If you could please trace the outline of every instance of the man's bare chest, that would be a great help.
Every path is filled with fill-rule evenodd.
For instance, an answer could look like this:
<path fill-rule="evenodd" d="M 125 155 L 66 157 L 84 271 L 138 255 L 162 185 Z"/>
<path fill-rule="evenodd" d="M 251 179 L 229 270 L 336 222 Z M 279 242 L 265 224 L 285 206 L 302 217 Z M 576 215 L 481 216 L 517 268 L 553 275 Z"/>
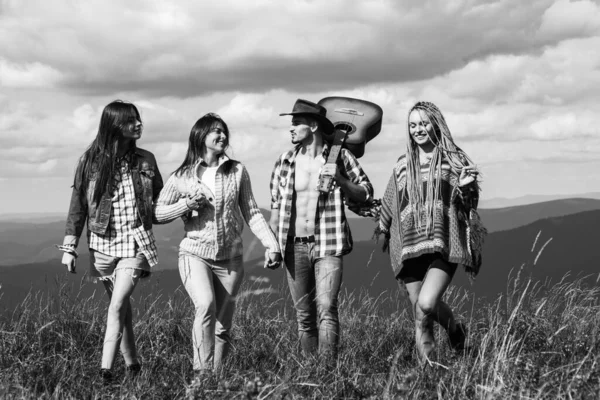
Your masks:
<path fill-rule="evenodd" d="M 316 190 L 321 169 L 323 165 L 323 161 L 321 157 L 318 157 L 313 159 L 306 157 L 298 157 L 296 161 L 294 188 L 296 192 L 312 191 Z"/>

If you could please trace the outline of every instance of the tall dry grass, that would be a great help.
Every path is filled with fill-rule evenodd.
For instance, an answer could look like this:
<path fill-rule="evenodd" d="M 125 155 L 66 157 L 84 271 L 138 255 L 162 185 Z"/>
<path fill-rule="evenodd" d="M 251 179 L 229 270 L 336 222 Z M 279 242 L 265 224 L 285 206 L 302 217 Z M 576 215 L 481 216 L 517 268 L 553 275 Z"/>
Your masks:
<path fill-rule="evenodd" d="M 488 305 L 474 299 L 465 290 L 449 290 L 445 299 L 468 325 L 470 350 L 461 354 L 454 353 L 447 344 L 445 331 L 437 330 L 438 347 L 433 366 L 420 366 L 414 354 L 413 325 L 409 304 L 400 290 L 373 298 L 364 293 L 342 293 L 340 306 L 341 346 L 337 368 L 329 368 L 317 359 L 303 359 L 299 354 L 294 311 L 289 296 L 262 292 L 248 282 L 239 298 L 234 325 L 235 348 L 223 373 L 207 377 L 196 386 L 187 386 L 191 375 L 191 330 L 193 310 L 186 293 L 177 292 L 168 297 L 135 298 L 135 328 L 139 352 L 143 361 L 143 372 L 137 380 L 127 379 L 121 359 L 116 362 L 115 372 L 120 377 L 114 385 L 103 385 L 98 375 L 107 303 L 94 297 L 69 296 L 65 287 L 57 297 L 41 293 L 31 294 L 0 323 L 0 398 L 137 398 L 184 398 L 293 399 L 297 398 L 526 399 L 597 399 L 600 392 L 600 288 L 581 279 L 554 283 L 531 281 L 525 269 L 520 269 L 505 292 Z"/>

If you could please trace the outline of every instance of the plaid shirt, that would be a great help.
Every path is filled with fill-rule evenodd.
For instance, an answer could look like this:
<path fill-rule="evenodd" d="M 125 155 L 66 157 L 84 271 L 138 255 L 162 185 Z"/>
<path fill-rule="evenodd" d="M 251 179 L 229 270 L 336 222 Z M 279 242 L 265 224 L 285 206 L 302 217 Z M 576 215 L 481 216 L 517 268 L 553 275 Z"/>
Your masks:
<path fill-rule="evenodd" d="M 108 255 L 122 258 L 135 257 L 138 249 L 143 253 L 151 266 L 158 264 L 156 243 L 152 230 L 145 230 L 141 221 L 136 204 L 133 182 L 129 168 L 129 163 L 125 158 L 120 161 L 120 170 L 113 178 L 113 193 L 109 224 L 104 235 L 99 235 L 88 230 L 88 238 L 89 248 Z"/>
<path fill-rule="evenodd" d="M 347 222 L 344 210 L 345 200 L 343 192 L 335 182 L 333 188 L 329 193 L 320 193 L 319 195 L 315 220 L 315 249 L 317 257 L 346 255 L 351 251 L 353 243 L 349 226 Z M 295 159 L 301 146 L 297 146 L 293 149 L 281 155 L 276 162 L 272 173 L 270 185 L 271 193 L 271 210 L 279 210 L 278 238 L 282 251 L 285 251 L 292 213 L 295 175 Z M 352 153 L 346 149 L 341 149 L 340 160 L 343 164 L 343 172 L 354 183 L 362 186 L 366 189 L 368 199 L 373 197 L 373 188 L 367 176 Z M 322 155 L 324 163 L 329 153 L 329 146 L 325 143 Z"/>

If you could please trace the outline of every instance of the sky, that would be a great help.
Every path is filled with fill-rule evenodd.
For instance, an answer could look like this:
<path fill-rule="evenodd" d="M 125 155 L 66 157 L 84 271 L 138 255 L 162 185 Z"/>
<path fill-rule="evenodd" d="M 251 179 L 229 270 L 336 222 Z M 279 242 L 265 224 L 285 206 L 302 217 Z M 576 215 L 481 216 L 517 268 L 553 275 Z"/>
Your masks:
<path fill-rule="evenodd" d="M 330 96 L 354 97 L 376 103 L 383 108 L 382 132 L 368 144 L 360 163 L 374 185 L 376 198 L 382 195 L 396 159 L 406 151 L 408 109 L 418 100 L 432 101 L 443 111 L 455 141 L 475 162 L 482 173 L 482 199 L 511 198 L 527 195 L 567 195 L 600 191 L 600 27 L 600 0 L 433 0 L 411 1 L 381 0 L 221 0 L 217 1 L 113 0 L 0 0 L 0 213 L 67 212 L 76 161 L 95 137 L 103 107 L 115 99 L 131 101 L 141 110 L 144 130 L 138 146 L 154 152 L 165 180 L 183 161 L 191 126 L 206 112 L 217 112 L 228 123 L 231 132 L 229 156 L 243 162 L 249 170 L 255 197 L 261 207 L 269 208 L 269 178 L 277 156 L 292 147 L 289 134 L 290 118 L 278 114 L 290 111 L 297 97 L 315 101 Z"/>

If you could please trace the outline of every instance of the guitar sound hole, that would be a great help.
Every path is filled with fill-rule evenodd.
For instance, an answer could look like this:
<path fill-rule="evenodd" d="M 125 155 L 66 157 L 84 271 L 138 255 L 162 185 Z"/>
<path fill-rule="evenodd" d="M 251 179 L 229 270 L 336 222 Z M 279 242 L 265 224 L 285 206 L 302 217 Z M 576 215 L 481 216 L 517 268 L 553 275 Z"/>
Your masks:
<path fill-rule="evenodd" d="M 339 123 L 335 124 L 335 129 L 343 130 L 344 131 L 348 134 L 349 134 L 355 131 L 355 126 L 348 123 Z"/>

